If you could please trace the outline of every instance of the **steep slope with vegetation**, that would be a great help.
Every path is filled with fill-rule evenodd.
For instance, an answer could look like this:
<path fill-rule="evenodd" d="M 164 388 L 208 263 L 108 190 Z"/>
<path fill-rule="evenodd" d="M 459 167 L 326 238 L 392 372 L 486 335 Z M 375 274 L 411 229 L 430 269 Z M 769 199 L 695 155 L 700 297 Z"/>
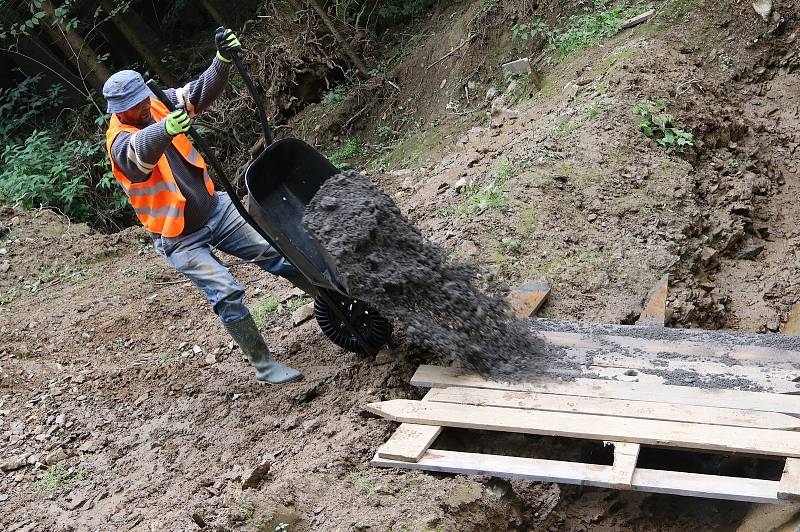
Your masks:
<path fill-rule="evenodd" d="M 366 169 L 428 237 L 511 285 L 545 276 L 554 288 L 543 315 L 566 319 L 630 323 L 654 282 L 669 274 L 671 325 L 780 331 L 798 300 L 798 193 L 800 189 L 798 5 L 777 1 L 763 18 L 747 2 L 692 0 L 633 2 L 528 1 L 246 2 L 234 14 L 207 0 L 188 10 L 186 1 L 128 5 L 164 46 L 151 46 L 167 73 L 183 81 L 201 69 L 212 53 L 211 33 L 219 18 L 241 30 L 247 62 L 267 100 L 279 135 L 303 138 L 340 165 Z M 6 64 L 44 46 L 52 68 L 81 89 L 55 88 L 50 70 L 9 71 L 0 101 L 3 152 L 0 177 L 0 275 L 0 528 L 11 530 L 282 530 L 736 530 L 753 508 L 747 504 L 484 478 L 378 470 L 366 465 L 391 428 L 361 411 L 365 402 L 420 395 L 406 383 L 418 362 L 402 351 L 367 361 L 336 349 L 311 322 L 292 328 L 291 311 L 304 303 L 288 285 L 244 266 L 235 267 L 262 330 L 280 358 L 305 372 L 306 382 L 268 389 L 258 385 L 202 297 L 163 263 L 140 227 L 116 230 L 131 223 L 98 146 L 103 123 L 91 101 L 92 82 L 79 57 L 58 51 L 71 30 L 87 42 L 107 68 L 156 67 L 147 51 L 124 39 L 125 28 L 88 3 L 4 2 L 2 39 Z M 233 175 L 259 150 L 256 115 L 238 77 L 210 113 L 199 121 Z M 449 448 L 537 456 L 547 448 L 535 437 L 487 435 L 477 443 L 452 430 L 441 443 Z M 528 56 L 537 74 L 503 74 L 502 63 Z M 605 461 L 604 452 L 577 446 L 561 450 L 574 460 Z M 625 19 L 653 8 L 656 15 L 644 24 L 623 29 Z M 271 461 L 270 471 L 251 475 L 263 460 Z M 28 29 L 11 37 L 10 28 L 22 20 Z"/>

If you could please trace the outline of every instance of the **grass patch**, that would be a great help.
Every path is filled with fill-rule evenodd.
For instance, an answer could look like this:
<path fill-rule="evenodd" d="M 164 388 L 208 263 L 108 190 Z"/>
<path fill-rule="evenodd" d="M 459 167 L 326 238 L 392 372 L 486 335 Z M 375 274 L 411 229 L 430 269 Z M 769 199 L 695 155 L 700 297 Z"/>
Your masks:
<path fill-rule="evenodd" d="M 42 478 L 37 481 L 35 490 L 37 495 L 47 491 L 56 491 L 62 488 L 73 484 L 81 480 L 85 479 L 87 475 L 85 471 L 79 469 L 71 472 L 60 464 L 53 464 L 47 469 Z"/>
<path fill-rule="evenodd" d="M 650 9 L 651 5 L 642 5 L 632 6 L 628 3 L 617 6 L 609 6 L 608 0 L 596 0 L 593 6 L 586 9 L 585 12 L 559 21 L 559 27 L 551 28 L 540 18 L 534 19 L 528 23 L 518 24 L 512 27 L 512 37 L 525 41 L 538 37 L 544 37 L 548 42 L 550 49 L 557 51 L 566 56 L 576 51 L 599 44 L 605 39 L 611 37 L 620 31 L 625 20 Z"/>
<path fill-rule="evenodd" d="M 4 306 L 9 304 L 14 301 L 15 298 L 13 294 L 9 292 L 9 293 L 4 294 L 0 294 L 0 306 Z"/>
<path fill-rule="evenodd" d="M 260 299 L 251 306 L 251 313 L 257 326 L 261 327 L 266 323 L 268 316 L 276 311 L 278 307 L 278 301 L 277 297 L 273 295 L 270 295 Z"/>
<path fill-rule="evenodd" d="M 288 310 L 294 311 L 307 304 L 310 300 L 302 296 L 297 297 L 293 298 L 286 303 Z"/>
<path fill-rule="evenodd" d="M 534 232 L 538 226 L 538 213 L 533 207 L 527 206 L 520 211 L 519 220 L 514 230 L 521 236 L 525 236 Z"/>
<path fill-rule="evenodd" d="M 173 356 L 174 355 L 169 352 L 163 351 L 162 352 L 158 352 L 156 355 L 156 360 L 161 363 L 167 363 Z"/>

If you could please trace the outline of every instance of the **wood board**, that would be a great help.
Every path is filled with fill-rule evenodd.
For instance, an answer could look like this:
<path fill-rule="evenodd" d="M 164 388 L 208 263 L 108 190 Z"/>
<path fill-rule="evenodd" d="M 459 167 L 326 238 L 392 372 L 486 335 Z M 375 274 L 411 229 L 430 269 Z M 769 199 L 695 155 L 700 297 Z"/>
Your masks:
<path fill-rule="evenodd" d="M 800 433 L 740 427 L 715 426 L 713 432 L 703 425 L 681 422 L 639 419 L 558 412 L 538 411 L 405 400 L 399 399 L 368 404 L 366 408 L 371 412 L 393 421 L 445 426 L 450 427 L 602 440 L 715 451 L 748 453 L 756 455 L 788 457 L 800 457 Z"/>
<path fill-rule="evenodd" d="M 534 410 L 542 410 L 661 420 L 684 421 L 701 424 L 734 426 L 784 430 L 800 430 L 800 419 L 788 415 L 771 412 L 759 412 L 741 409 L 708 407 L 688 405 L 678 405 L 647 401 L 633 401 L 621 399 L 592 398 L 588 397 L 473 388 L 449 387 L 430 390 L 426 398 L 431 401 L 458 404 L 464 404 Z"/>
<path fill-rule="evenodd" d="M 429 449 L 417 463 L 383 459 L 376 455 L 372 462 L 373 466 L 402 468 L 460 474 L 474 474 L 516 479 L 573 484 L 606 488 L 611 487 L 612 466 L 473 453 Z M 784 504 L 788 501 L 777 498 L 778 482 L 766 480 L 644 469 L 636 468 L 631 479 L 631 490 L 761 503 Z"/>
<path fill-rule="evenodd" d="M 800 396 L 734 390 L 701 389 L 684 386 L 660 385 L 581 378 L 573 381 L 561 381 L 553 379 L 544 379 L 528 382 L 512 383 L 492 381 L 476 375 L 466 375 L 456 369 L 424 365 L 419 367 L 411 380 L 412 385 L 428 388 L 454 386 L 538 392 L 551 394 L 661 402 L 669 404 L 681 404 L 725 408 L 734 408 L 790 414 L 800 414 Z"/>

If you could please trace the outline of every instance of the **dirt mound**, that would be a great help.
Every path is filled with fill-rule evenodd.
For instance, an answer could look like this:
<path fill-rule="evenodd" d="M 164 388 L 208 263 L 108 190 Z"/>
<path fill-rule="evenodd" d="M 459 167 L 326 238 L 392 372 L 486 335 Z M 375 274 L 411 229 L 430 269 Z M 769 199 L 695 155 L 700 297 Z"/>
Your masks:
<path fill-rule="evenodd" d="M 408 345 L 445 355 L 463 367 L 502 378 L 518 378 L 523 374 L 530 374 L 542 361 L 543 345 L 529 333 L 526 323 L 512 318 L 508 303 L 500 296 L 486 293 L 477 285 L 480 274 L 477 266 L 449 260 L 444 249 L 424 238 L 419 229 L 409 223 L 392 200 L 366 177 L 358 172 L 351 171 L 329 178 L 306 209 L 304 223 L 310 232 L 335 259 L 341 277 L 353 296 L 368 302 L 403 325 Z"/>

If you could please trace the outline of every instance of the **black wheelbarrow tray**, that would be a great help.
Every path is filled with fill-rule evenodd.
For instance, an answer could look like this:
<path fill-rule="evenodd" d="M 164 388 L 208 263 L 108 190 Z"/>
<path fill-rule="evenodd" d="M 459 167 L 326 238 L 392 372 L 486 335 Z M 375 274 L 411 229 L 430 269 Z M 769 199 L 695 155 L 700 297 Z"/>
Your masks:
<path fill-rule="evenodd" d="M 372 356 L 391 341 L 391 324 L 370 306 L 349 296 L 347 286 L 337 275 L 336 266 L 332 258 L 305 230 L 302 221 L 305 208 L 326 180 L 340 171 L 311 146 L 298 139 L 287 138 L 271 143 L 250 165 L 244 174 L 249 197 L 248 211 L 255 222 L 268 236 L 274 247 L 299 270 L 309 283 L 314 299 L 314 313 L 319 326 L 329 339 L 346 350 Z"/>

